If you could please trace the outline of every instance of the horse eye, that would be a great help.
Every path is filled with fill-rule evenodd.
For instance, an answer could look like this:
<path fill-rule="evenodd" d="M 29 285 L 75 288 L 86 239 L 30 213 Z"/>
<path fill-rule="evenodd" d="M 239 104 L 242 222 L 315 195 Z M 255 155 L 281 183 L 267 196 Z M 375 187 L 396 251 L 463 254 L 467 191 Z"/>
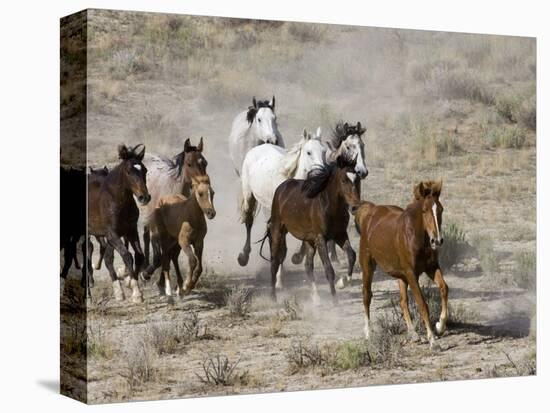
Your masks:
<path fill-rule="evenodd" d="M 258 117 L 258 122 L 261 123 L 261 119 L 259 118 Z"/>
<path fill-rule="evenodd" d="M 311 151 L 307 151 L 307 155 L 310 156 L 311 156 L 312 152 L 311 154 Z"/>

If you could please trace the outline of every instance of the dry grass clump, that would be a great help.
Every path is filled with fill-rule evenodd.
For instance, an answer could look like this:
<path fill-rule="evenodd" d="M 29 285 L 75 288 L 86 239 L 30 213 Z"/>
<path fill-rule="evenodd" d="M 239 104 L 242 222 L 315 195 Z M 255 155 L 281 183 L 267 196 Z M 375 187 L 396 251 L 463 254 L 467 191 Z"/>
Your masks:
<path fill-rule="evenodd" d="M 303 306 L 298 301 L 296 295 L 291 296 L 293 297 L 283 300 L 283 307 L 286 318 L 292 321 L 299 320 L 303 318 Z"/>
<path fill-rule="evenodd" d="M 146 336 L 136 336 L 127 343 L 124 356 L 122 358 L 125 363 L 125 370 L 121 375 L 125 378 L 131 391 L 135 390 L 146 383 L 154 380 L 158 372 L 155 366 L 155 359 L 154 352 Z"/>
<path fill-rule="evenodd" d="M 331 361 L 331 365 L 333 369 L 338 371 L 353 370 L 370 365 L 373 362 L 369 352 L 369 345 L 363 340 L 360 341 L 353 341 L 341 343 L 335 348 Z"/>
<path fill-rule="evenodd" d="M 484 236 L 476 236 L 472 241 L 473 245 L 477 252 L 479 259 L 481 268 L 483 272 L 487 275 L 495 275 L 499 269 L 499 265 L 496 253 L 494 249 L 494 241 L 490 237 Z"/>
<path fill-rule="evenodd" d="M 201 338 L 200 331 L 202 327 L 204 330 L 204 335 L 206 335 L 207 326 L 200 324 L 198 316 L 196 312 L 192 312 L 189 316 L 182 320 L 171 323 L 165 322 L 158 323 L 148 326 L 147 331 L 147 338 L 150 345 L 154 348 L 158 355 L 175 353 L 182 346 L 190 343 Z"/>
<path fill-rule="evenodd" d="M 532 252 L 516 252 L 514 255 L 513 281 L 518 287 L 531 290 L 535 290 L 536 280 L 536 255 Z"/>
<path fill-rule="evenodd" d="M 115 353 L 115 350 L 112 342 L 107 338 L 107 334 L 101 323 L 90 323 L 88 327 L 88 341 L 87 356 L 94 358 L 107 359 L 111 359 Z"/>
<path fill-rule="evenodd" d="M 158 146 L 158 142 L 162 142 L 168 145 L 174 142 L 180 136 L 180 132 L 176 124 L 170 119 L 163 114 L 150 108 L 141 118 L 134 127 L 133 132 L 134 141 L 138 142 L 150 147 Z"/>
<path fill-rule="evenodd" d="M 328 31 L 328 26 L 319 24 L 300 23 L 294 22 L 289 22 L 285 24 L 287 32 L 291 35 L 293 39 L 297 40 L 302 43 L 313 42 L 318 43 L 322 41 L 325 37 Z"/>
<path fill-rule="evenodd" d="M 436 163 L 441 156 L 451 156 L 461 153 L 462 149 L 459 143 L 457 134 L 453 132 L 449 131 L 442 133 L 436 128 L 436 122 L 429 119 L 420 118 L 418 119 L 409 120 L 408 133 L 410 135 L 413 149 L 412 156 L 416 159 L 421 159 L 430 163 Z"/>
<path fill-rule="evenodd" d="M 228 309 L 231 316 L 238 317 L 246 317 L 249 313 L 251 309 L 251 301 L 253 290 L 239 285 L 233 287 L 225 294 L 225 304 Z"/>
<path fill-rule="evenodd" d="M 329 365 L 330 355 L 326 348 L 321 348 L 317 343 L 310 343 L 307 341 L 299 340 L 291 343 L 290 347 L 286 351 L 286 357 L 290 374 L 294 374 L 305 369 L 319 367 L 325 367 Z"/>
<path fill-rule="evenodd" d="M 502 125 L 496 127 L 490 128 L 484 135 L 485 146 L 488 148 L 507 148 L 520 149 L 527 145 L 527 138 L 525 129 L 518 125 Z"/>
<path fill-rule="evenodd" d="M 482 77 L 478 72 L 463 68 L 452 69 L 446 68 L 435 68 L 432 72 L 426 86 L 436 97 L 448 99 L 465 99 L 490 105 L 494 103 L 495 98 L 493 93 L 487 85 L 487 80 Z"/>
<path fill-rule="evenodd" d="M 233 362 L 230 361 L 227 356 L 220 354 L 213 355 L 209 355 L 204 358 L 201 365 L 202 369 L 200 373 L 195 373 L 201 382 L 208 385 L 220 386 L 229 386 L 235 384 L 239 377 L 237 374 L 236 369 L 240 360 Z"/>

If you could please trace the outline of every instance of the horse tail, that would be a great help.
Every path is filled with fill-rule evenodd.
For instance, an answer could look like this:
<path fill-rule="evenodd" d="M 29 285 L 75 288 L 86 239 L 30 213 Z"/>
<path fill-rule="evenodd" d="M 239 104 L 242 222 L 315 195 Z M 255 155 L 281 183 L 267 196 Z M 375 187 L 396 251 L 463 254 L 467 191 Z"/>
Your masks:
<path fill-rule="evenodd" d="M 249 186 L 248 181 L 248 175 L 246 172 L 246 166 L 247 165 L 243 164 L 243 170 L 241 176 L 241 191 L 239 195 L 239 207 L 240 217 L 241 223 L 245 223 L 249 217 L 255 217 L 257 210 L 257 202 Z"/>
<path fill-rule="evenodd" d="M 267 261 L 272 261 L 263 256 L 262 252 L 264 244 L 266 239 L 270 238 L 270 220 L 268 220 L 265 234 L 262 239 L 258 240 L 257 243 L 261 243 L 259 253 L 260 257 Z"/>

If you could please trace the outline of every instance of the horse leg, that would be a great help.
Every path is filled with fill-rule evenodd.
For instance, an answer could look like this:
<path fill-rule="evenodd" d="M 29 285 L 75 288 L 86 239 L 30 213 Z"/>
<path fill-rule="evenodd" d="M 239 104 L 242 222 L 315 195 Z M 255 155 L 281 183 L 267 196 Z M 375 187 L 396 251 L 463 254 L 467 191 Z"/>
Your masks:
<path fill-rule="evenodd" d="M 150 239 L 151 239 L 150 235 L 150 231 L 148 226 L 144 224 L 143 233 L 144 253 L 144 266 L 146 269 L 149 265 L 150 249 Z"/>
<path fill-rule="evenodd" d="M 286 237 L 283 237 L 281 242 L 280 255 L 280 264 L 276 277 L 276 283 L 275 287 L 279 289 L 283 289 L 283 279 L 285 275 L 284 266 L 284 261 L 286 258 L 287 250 L 286 241 Z"/>
<path fill-rule="evenodd" d="M 170 301 L 172 294 L 169 269 L 170 271 L 171 252 L 172 252 L 171 248 L 167 248 L 162 250 L 161 259 L 161 275 L 157 284 L 159 289 L 160 296 L 167 296 Z"/>
<path fill-rule="evenodd" d="M 335 242 L 334 240 L 329 240 L 327 243 L 327 245 L 330 256 L 331 261 L 335 263 L 339 263 L 339 260 L 336 249 Z"/>
<path fill-rule="evenodd" d="M 188 259 L 188 271 L 186 279 L 183 286 L 183 294 L 189 293 L 193 287 L 193 278 L 197 265 L 198 260 L 191 246 L 191 236 L 193 231 L 192 228 L 188 222 L 184 222 L 181 227 L 180 232 L 178 238 L 178 243 L 182 251 L 187 255 Z"/>
<path fill-rule="evenodd" d="M 173 246 L 170 254 L 171 258 L 172 265 L 174 266 L 174 270 L 176 274 L 176 287 L 175 294 L 179 296 L 183 296 L 183 279 L 178 261 L 181 248 L 177 244 Z"/>
<path fill-rule="evenodd" d="M 136 228 L 125 238 L 131 245 L 134 252 L 134 262 L 135 268 L 133 272 L 131 273 L 130 286 L 132 289 L 132 302 L 139 303 L 143 302 L 143 298 L 141 290 L 139 288 L 138 277 L 141 269 L 142 269 L 144 261 L 144 255 L 142 251 L 139 236 Z"/>
<path fill-rule="evenodd" d="M 151 245 L 153 249 L 153 262 L 148 265 L 146 269 L 142 273 L 142 275 L 145 280 L 149 280 L 154 272 L 161 266 L 161 242 L 158 236 L 153 235 L 151 239 Z"/>
<path fill-rule="evenodd" d="M 106 244 L 105 239 L 102 237 L 96 237 L 97 242 L 98 240 L 99 246 L 99 257 L 97 262 L 94 266 L 94 269 L 99 270 L 101 267 L 105 252 Z M 92 240 L 88 241 L 91 242 L 91 241 Z"/>
<path fill-rule="evenodd" d="M 120 280 L 119 280 L 114 267 L 114 250 L 111 244 L 107 245 L 105 250 L 104 259 L 105 265 L 108 271 L 112 281 L 113 287 L 114 296 L 116 301 L 123 301 L 125 298 L 124 292 L 121 285 Z"/>
<path fill-rule="evenodd" d="M 76 247 L 80 238 L 80 236 L 79 236 L 74 239 L 74 246 L 75 244 L 73 260 L 75 268 L 77 269 L 81 269 L 80 262 L 79 264 L 77 253 L 77 247 Z"/>
<path fill-rule="evenodd" d="M 408 280 L 414 297 L 420 312 L 421 317 L 425 325 L 428 340 L 430 344 L 430 348 L 435 350 L 439 348 L 435 341 L 435 337 L 431 328 L 429 317 L 429 311 L 416 277 L 411 270 L 407 275 Z"/>
<path fill-rule="evenodd" d="M 426 273 L 432 280 L 436 282 L 440 290 L 441 307 L 441 311 L 439 320 L 436 324 L 436 332 L 438 335 L 442 335 L 446 329 L 446 324 L 448 316 L 448 287 L 444 279 L 440 268 L 439 267 L 432 271 Z"/>
<path fill-rule="evenodd" d="M 360 247 L 360 263 L 362 274 L 363 285 L 362 289 L 363 297 L 363 302 L 365 314 L 365 321 L 364 332 L 366 340 L 370 339 L 369 338 L 370 332 L 370 306 L 372 298 L 372 282 L 375 266 L 375 264 L 365 247 Z"/>
<path fill-rule="evenodd" d="M 292 263 L 296 265 L 299 265 L 303 260 L 307 252 L 307 246 L 305 241 L 302 241 L 301 245 L 298 251 L 293 254 L 291 258 Z"/>
<path fill-rule="evenodd" d="M 133 301 L 142 300 L 141 293 L 137 284 L 137 277 L 134 272 L 133 263 L 133 257 L 125 246 L 121 238 L 111 231 L 109 231 L 106 237 L 107 241 L 111 247 L 117 251 L 122 258 L 125 265 L 126 273 L 129 273 L 132 279 L 132 283 L 131 287 L 140 294 L 137 296 L 133 296 Z M 118 276 L 117 275 L 115 270 L 114 277 Z M 113 274 L 110 275 L 113 277 Z"/>
<path fill-rule="evenodd" d="M 331 263 L 329 255 L 327 246 L 327 242 L 321 234 L 317 239 L 316 246 L 324 268 L 327 279 L 329 283 L 334 305 L 338 305 L 338 300 L 336 295 L 335 282 L 335 273 Z"/>
<path fill-rule="evenodd" d="M 306 254 L 305 266 L 306 274 L 308 279 L 311 283 L 312 293 L 312 301 L 315 306 L 318 306 L 320 303 L 320 299 L 317 288 L 315 280 L 314 271 L 313 273 L 314 267 L 314 258 L 316 250 L 314 246 L 305 242 L 301 245 L 305 246 Z"/>
<path fill-rule="evenodd" d="M 91 267 L 91 259 L 88 259 L 87 252 L 89 249 L 88 245 L 90 240 L 85 236 L 81 246 L 81 250 L 83 257 L 82 271 L 81 278 L 81 283 L 84 282 L 86 290 L 87 297 L 91 299 L 91 289 L 94 285 L 93 270 Z"/>
<path fill-rule="evenodd" d="M 411 317 L 409 309 L 408 300 L 408 293 L 407 295 L 408 286 L 407 282 L 403 279 L 399 279 L 400 299 L 400 305 L 404 319 L 406 324 L 409 337 L 414 341 L 418 341 L 419 339 L 418 335 L 415 330 Z"/>
<path fill-rule="evenodd" d="M 253 224 L 254 218 L 254 214 L 256 207 L 256 200 L 252 194 L 253 193 L 245 193 L 242 208 L 242 214 L 243 220 L 245 224 L 246 230 L 246 240 L 242 251 L 238 257 L 238 261 L 241 266 L 246 266 L 249 260 L 250 250 L 251 252 L 250 239 L 251 229 Z"/>
<path fill-rule="evenodd" d="M 347 234 L 346 234 L 345 238 L 340 239 L 336 241 L 341 248 L 346 252 L 348 263 L 348 268 L 347 275 L 340 278 L 337 284 L 337 288 L 342 289 L 351 283 L 352 274 L 356 260 L 356 254 L 352 247 Z"/>
<path fill-rule="evenodd" d="M 277 273 L 279 269 L 281 262 L 281 254 L 282 240 L 285 236 L 282 231 L 279 225 L 275 225 L 271 221 L 268 228 L 268 233 L 270 245 L 271 255 L 271 296 L 274 301 L 277 301 L 276 294 L 276 289 Z"/>
<path fill-rule="evenodd" d="M 194 250 L 196 258 L 197 258 L 197 263 L 195 268 L 193 272 L 192 284 L 191 289 L 193 289 L 202 273 L 203 268 L 202 265 L 203 244 L 203 239 L 201 239 L 196 241 L 193 245 Z"/>

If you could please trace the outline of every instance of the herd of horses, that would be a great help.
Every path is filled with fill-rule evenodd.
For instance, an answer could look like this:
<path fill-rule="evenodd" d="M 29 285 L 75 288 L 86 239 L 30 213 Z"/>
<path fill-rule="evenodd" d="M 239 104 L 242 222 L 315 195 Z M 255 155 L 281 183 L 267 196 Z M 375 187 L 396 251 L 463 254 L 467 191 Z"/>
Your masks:
<path fill-rule="evenodd" d="M 292 257 L 292 263 L 299 264 L 305 259 L 305 273 L 310 283 L 313 303 L 318 304 L 320 300 L 313 271 L 315 254 L 319 254 L 334 303 L 338 302 L 336 288 L 344 288 L 350 283 L 356 259 L 347 231 L 352 217 L 360 235 L 359 258 L 363 281 L 363 301 L 365 313 L 365 337 L 369 339 L 373 273 L 376 267 L 398 280 L 402 313 L 410 335 L 417 338 L 408 307 L 407 291 L 410 287 L 426 329 L 427 337 L 431 347 L 437 347 L 429 319 L 428 307 L 418 282 L 420 274 L 425 273 L 440 287 L 441 313 L 435 328 L 440 336 L 446 329 L 448 288 L 444 280 L 438 260 L 438 249 L 443 243 L 441 231 L 443 208 L 440 201 L 442 181 L 424 181 L 414 185 L 412 202 L 404 208 L 388 205 L 377 205 L 361 199 L 361 181 L 368 176 L 363 138 L 366 130 L 361 124 L 336 123 L 329 140 L 324 141 L 320 128 L 312 135 L 306 129 L 297 143 L 288 150 L 278 129 L 274 97 L 270 100 L 252 100 L 252 105 L 235 117 L 229 137 L 229 154 L 240 183 L 240 204 L 241 220 L 246 229 L 245 243 L 236 260 L 242 266 L 248 265 L 251 249 L 251 229 L 259 207 L 267 218 L 265 235 L 261 241 L 260 255 L 270 262 L 272 298 L 276 300 L 277 289 L 282 288 L 285 277 L 283 264 L 287 254 L 286 237 L 288 232 L 302 243 Z M 143 299 L 139 279 L 149 280 L 158 268 L 162 270 L 157 285 L 161 295 L 173 296 L 170 269 L 172 264 L 176 275 L 175 294 L 183 297 L 194 288 L 202 272 L 202 257 L 208 219 L 215 218 L 214 193 L 204 154 L 203 137 L 195 147 L 187 138 L 182 151 L 172 158 L 145 153 L 145 147 L 140 144 L 134 147 L 120 145 L 118 151 L 119 163 L 115 168 L 84 169 L 61 169 L 61 249 L 65 252 L 61 278 L 65 279 L 72 264 L 82 269 L 81 283 L 90 298 L 94 281 L 93 270 L 101 267 L 103 260 L 110 275 L 116 300 L 125 300 L 121 277 L 132 291 L 131 300 L 139 304 Z M 332 262 L 338 260 L 336 244 L 346 253 L 348 267 L 346 274 L 336 282 Z M 185 282 L 177 260 L 182 249 L 189 260 Z M 77 257 L 77 243 L 83 238 L 82 251 L 87 263 L 81 266 Z M 124 262 L 124 271 L 116 271 L 114 267 L 115 250 Z M 93 245 L 92 237 L 99 243 L 99 259 L 92 264 Z M 265 242 L 269 244 L 270 256 L 265 258 L 263 252 Z M 137 227 L 143 227 L 143 251 Z"/>

